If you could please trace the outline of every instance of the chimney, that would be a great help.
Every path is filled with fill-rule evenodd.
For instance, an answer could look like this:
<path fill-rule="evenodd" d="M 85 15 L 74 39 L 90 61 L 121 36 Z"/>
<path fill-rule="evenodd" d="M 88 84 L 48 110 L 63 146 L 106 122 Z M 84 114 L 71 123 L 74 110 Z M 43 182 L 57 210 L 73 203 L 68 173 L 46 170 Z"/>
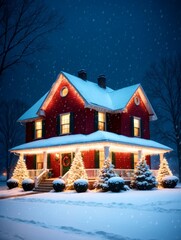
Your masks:
<path fill-rule="evenodd" d="M 84 80 L 87 80 L 87 74 L 85 70 L 83 69 L 79 71 L 78 72 L 78 77 Z"/>
<path fill-rule="evenodd" d="M 102 88 L 106 89 L 106 79 L 105 75 L 99 75 L 97 81 L 98 79 L 98 85 Z"/>

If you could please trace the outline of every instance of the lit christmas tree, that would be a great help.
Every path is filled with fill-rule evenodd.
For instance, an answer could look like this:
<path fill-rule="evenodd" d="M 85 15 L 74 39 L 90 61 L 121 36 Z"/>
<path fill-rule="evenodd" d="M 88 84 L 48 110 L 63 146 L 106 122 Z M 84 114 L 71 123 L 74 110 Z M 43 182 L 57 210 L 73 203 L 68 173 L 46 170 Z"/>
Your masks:
<path fill-rule="evenodd" d="M 150 171 L 149 167 L 146 162 L 145 158 L 143 157 L 138 163 L 135 170 L 134 171 L 134 176 L 131 182 L 131 188 L 134 188 L 140 190 L 149 190 L 157 186 L 157 182 L 155 177 L 153 176 L 151 171 Z"/>
<path fill-rule="evenodd" d="M 160 164 L 157 177 L 158 185 L 161 186 L 162 179 L 167 176 L 173 176 L 173 175 L 169 167 L 167 160 L 164 158 L 160 163 Z"/>
<path fill-rule="evenodd" d="M 83 159 L 82 158 L 81 153 L 78 149 L 75 154 L 75 156 L 72 163 L 70 168 L 69 171 L 68 177 L 66 181 L 66 188 L 69 189 L 74 189 L 73 185 L 75 181 L 75 180 L 80 179 L 88 179 L 88 177 L 84 167 Z"/>
<path fill-rule="evenodd" d="M 117 175 L 114 170 L 114 166 L 110 161 L 110 159 L 105 159 L 104 162 L 104 164 L 101 170 L 100 169 L 100 174 L 97 180 L 94 185 L 96 189 L 102 189 L 104 191 L 108 191 L 109 189 L 108 184 L 108 180 L 112 177 L 117 177 Z"/>
<path fill-rule="evenodd" d="M 19 180 L 19 187 L 23 186 L 22 185 L 22 181 L 26 178 L 29 178 L 29 176 L 25 162 L 25 161 L 21 155 L 20 154 L 19 159 L 14 170 L 12 178 Z"/>

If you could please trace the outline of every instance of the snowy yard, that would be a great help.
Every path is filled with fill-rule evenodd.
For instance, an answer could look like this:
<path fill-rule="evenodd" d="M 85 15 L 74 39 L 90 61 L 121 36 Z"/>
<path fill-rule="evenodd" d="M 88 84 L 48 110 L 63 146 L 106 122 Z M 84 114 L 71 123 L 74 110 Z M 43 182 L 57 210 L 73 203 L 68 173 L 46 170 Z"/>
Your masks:
<path fill-rule="evenodd" d="M 131 190 L 126 192 L 114 193 L 109 192 L 105 193 L 97 193 L 93 191 L 78 194 L 73 191 L 68 191 L 60 193 L 53 192 L 49 193 L 37 194 L 15 198 L 0 199 L 0 240 L 14 240 L 18 239 L 29 240 L 35 240 L 39 239 L 48 240 L 58 239 L 67 240 L 96 240 L 100 239 L 123 240 L 151 240 L 155 239 L 164 240 L 181 240 L 181 184 L 174 189 L 169 189 L 145 191 L 139 191 Z M 6 191 L 12 190 L 1 190 L 0 195 Z"/>

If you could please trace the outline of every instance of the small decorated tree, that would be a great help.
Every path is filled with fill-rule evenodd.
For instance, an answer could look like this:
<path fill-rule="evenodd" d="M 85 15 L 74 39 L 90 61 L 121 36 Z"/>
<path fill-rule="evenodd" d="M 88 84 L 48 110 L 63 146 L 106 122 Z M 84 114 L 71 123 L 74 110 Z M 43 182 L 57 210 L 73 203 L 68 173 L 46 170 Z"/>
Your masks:
<path fill-rule="evenodd" d="M 88 179 L 87 173 L 86 173 L 83 161 L 81 154 L 82 153 L 78 150 L 77 150 L 69 171 L 68 176 L 66 183 L 66 188 L 69 189 L 74 189 L 74 182 L 78 179 Z"/>
<path fill-rule="evenodd" d="M 22 185 L 22 181 L 27 178 L 29 177 L 29 176 L 25 162 L 25 161 L 22 156 L 23 155 L 20 155 L 17 163 L 12 176 L 13 179 L 17 179 L 19 182 L 19 187 L 23 186 Z"/>
<path fill-rule="evenodd" d="M 134 172 L 134 176 L 132 181 L 131 182 L 131 188 L 134 188 L 140 190 L 150 190 L 155 187 L 157 186 L 157 182 L 155 177 L 153 176 L 151 171 L 150 171 L 149 167 L 146 162 L 145 158 L 143 157 L 138 163 Z"/>
<path fill-rule="evenodd" d="M 161 186 L 162 184 L 162 179 L 167 176 L 173 176 L 173 175 L 169 167 L 167 160 L 164 158 L 160 163 L 160 164 L 157 177 L 158 185 Z"/>
<path fill-rule="evenodd" d="M 110 159 L 105 159 L 104 164 L 101 170 L 100 169 L 100 173 L 98 178 L 94 185 L 96 189 L 102 189 L 103 191 L 107 191 L 109 190 L 108 181 L 109 179 L 113 177 L 117 177 L 117 175 L 114 170 L 114 166 L 115 165 L 111 164 Z"/>

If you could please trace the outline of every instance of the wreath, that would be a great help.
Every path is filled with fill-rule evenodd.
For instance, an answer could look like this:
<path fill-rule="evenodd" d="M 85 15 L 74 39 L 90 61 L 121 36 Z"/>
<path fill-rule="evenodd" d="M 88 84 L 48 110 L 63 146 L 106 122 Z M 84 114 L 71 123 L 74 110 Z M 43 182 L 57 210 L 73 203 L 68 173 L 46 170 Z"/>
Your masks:
<path fill-rule="evenodd" d="M 70 165 L 71 162 L 69 157 L 67 156 L 65 156 L 62 161 L 62 165 L 65 167 L 71 166 Z"/>

